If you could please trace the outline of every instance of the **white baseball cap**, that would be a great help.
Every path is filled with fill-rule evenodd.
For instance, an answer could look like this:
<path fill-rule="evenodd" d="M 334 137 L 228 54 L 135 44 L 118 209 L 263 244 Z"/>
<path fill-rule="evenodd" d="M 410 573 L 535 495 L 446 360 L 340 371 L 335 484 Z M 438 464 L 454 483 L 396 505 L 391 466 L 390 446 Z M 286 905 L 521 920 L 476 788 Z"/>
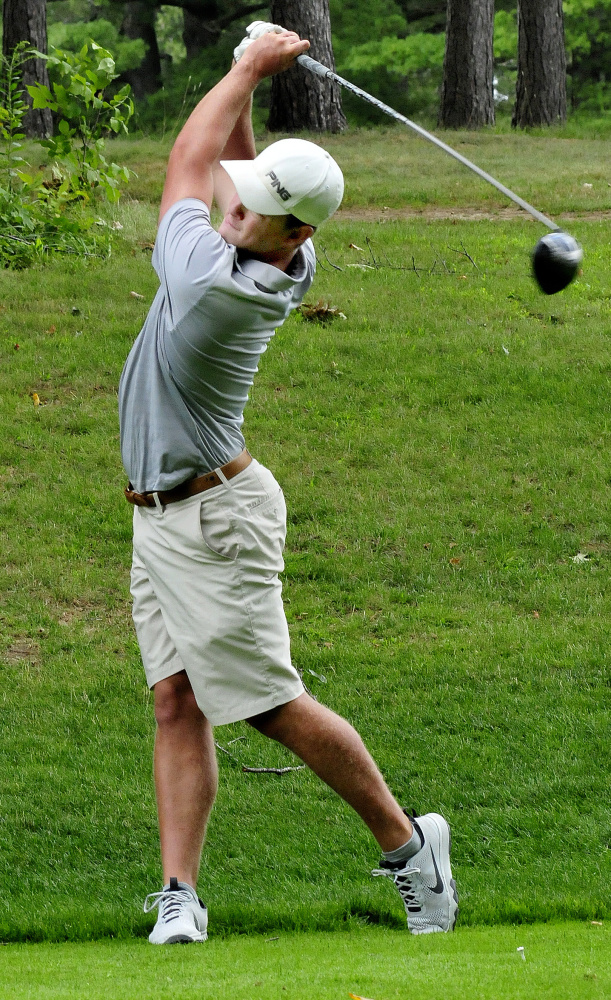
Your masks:
<path fill-rule="evenodd" d="M 224 160 L 220 163 L 229 175 L 244 207 L 258 214 L 279 216 L 293 214 L 302 222 L 315 227 L 330 217 L 340 205 L 343 196 L 344 182 L 341 170 L 329 153 L 314 143 L 305 140 L 289 138 L 278 141 L 265 148 L 254 160 Z"/>

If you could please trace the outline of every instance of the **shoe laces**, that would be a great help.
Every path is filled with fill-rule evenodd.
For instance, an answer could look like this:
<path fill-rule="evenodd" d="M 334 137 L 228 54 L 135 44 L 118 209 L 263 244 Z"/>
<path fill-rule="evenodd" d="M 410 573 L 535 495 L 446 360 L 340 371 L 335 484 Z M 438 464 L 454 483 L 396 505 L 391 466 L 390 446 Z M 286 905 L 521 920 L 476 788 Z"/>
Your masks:
<path fill-rule="evenodd" d="M 385 868 L 373 870 L 371 874 L 375 877 L 378 876 L 384 876 L 392 879 L 406 905 L 412 906 L 416 905 L 421 906 L 423 902 L 421 890 L 422 884 L 421 879 L 415 877 L 421 875 L 421 869 L 417 867 L 407 867 L 403 869 L 395 870 Z"/>
<path fill-rule="evenodd" d="M 163 922 L 167 923 L 180 916 L 183 905 L 192 902 L 193 898 L 189 891 L 181 889 L 174 890 L 164 889 L 163 891 L 148 894 L 144 900 L 143 911 L 146 913 L 151 912 L 155 907 L 159 907 L 159 917 Z"/>

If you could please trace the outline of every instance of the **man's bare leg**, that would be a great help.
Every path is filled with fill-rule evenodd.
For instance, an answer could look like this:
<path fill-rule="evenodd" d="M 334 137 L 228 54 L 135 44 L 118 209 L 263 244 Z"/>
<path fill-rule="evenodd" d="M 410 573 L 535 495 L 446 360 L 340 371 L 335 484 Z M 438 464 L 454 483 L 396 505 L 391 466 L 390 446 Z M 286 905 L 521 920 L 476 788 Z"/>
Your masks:
<path fill-rule="evenodd" d="M 404 845 L 411 837 L 413 830 L 411 823 L 391 794 L 378 769 L 355 729 L 345 720 L 314 700 L 306 693 L 273 711 L 248 719 L 250 724 L 265 735 L 278 741 L 298 755 L 314 772 L 352 806 L 369 828 L 384 852 L 391 852 Z"/>
<path fill-rule="evenodd" d="M 157 729 L 155 742 L 154 767 L 164 884 L 168 884 L 172 876 L 196 888 L 201 855 L 208 819 L 215 799 L 218 783 L 218 772 L 212 727 L 198 707 L 187 674 L 182 672 L 157 683 L 154 688 Z"/>

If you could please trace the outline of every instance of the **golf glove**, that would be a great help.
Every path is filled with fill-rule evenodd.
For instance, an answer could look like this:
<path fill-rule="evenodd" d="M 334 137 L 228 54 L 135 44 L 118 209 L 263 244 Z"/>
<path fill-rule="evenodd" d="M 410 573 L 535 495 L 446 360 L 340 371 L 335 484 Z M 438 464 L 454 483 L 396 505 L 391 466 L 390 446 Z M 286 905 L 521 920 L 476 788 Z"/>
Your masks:
<path fill-rule="evenodd" d="M 267 33 L 285 33 L 286 29 L 278 25 L 262 21 L 253 21 L 247 28 L 247 34 L 237 47 L 234 50 L 233 56 L 236 64 L 244 53 L 246 49 L 251 43 Z"/>

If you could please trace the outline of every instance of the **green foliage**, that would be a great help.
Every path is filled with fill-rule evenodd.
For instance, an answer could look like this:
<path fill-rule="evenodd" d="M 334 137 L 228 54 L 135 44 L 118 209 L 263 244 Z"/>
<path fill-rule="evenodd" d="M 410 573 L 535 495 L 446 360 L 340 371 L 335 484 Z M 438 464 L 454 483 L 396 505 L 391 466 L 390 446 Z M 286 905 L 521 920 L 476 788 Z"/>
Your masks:
<path fill-rule="evenodd" d="M 389 26 L 395 24 L 398 15 L 390 9 L 398 7 L 390 0 L 378 0 L 371 18 L 356 18 L 359 3 L 338 6 L 334 30 L 338 32 L 334 39 L 339 72 L 404 113 L 436 116 L 441 82 L 445 45 L 445 33 L 416 30 L 404 20 L 402 31 L 390 30 Z M 513 91 L 515 84 L 515 63 L 517 52 L 517 27 L 515 11 L 498 10 L 495 17 L 495 55 L 500 93 Z M 379 115 L 345 94 L 343 99 L 353 121 L 379 121 Z"/>
<path fill-rule="evenodd" d="M 517 57 L 518 38 L 516 10 L 511 11 L 499 11 L 495 14 L 494 29 L 494 57 L 496 61 L 505 62 L 515 62 Z"/>
<path fill-rule="evenodd" d="M 108 254 L 111 236 L 105 226 L 97 227 L 93 215 L 82 207 L 97 195 L 115 203 L 119 194 L 119 185 L 128 179 L 129 172 L 115 163 L 108 163 L 103 155 L 104 141 L 102 131 L 125 132 L 132 107 L 127 87 L 106 101 L 103 88 L 113 79 L 114 64 L 107 51 L 95 46 L 96 59 L 85 62 L 86 48 L 76 57 L 61 53 L 47 58 L 53 69 L 60 67 L 51 90 L 38 84 L 30 88 L 35 108 L 49 107 L 55 112 L 58 129 L 56 137 L 38 141 L 53 161 L 50 172 L 32 168 L 23 158 L 24 120 L 27 110 L 22 88 L 21 74 L 24 61 L 39 54 L 22 42 L 9 57 L 0 59 L 0 266 L 22 269 L 57 252 L 78 255 L 83 258 Z"/>
<path fill-rule="evenodd" d="M 103 18 L 98 18 L 93 21 L 80 21 L 72 23 L 56 22 L 50 25 L 48 31 L 48 41 L 51 48 L 76 54 L 93 41 L 102 48 L 111 52 L 116 65 L 116 72 L 119 74 L 138 67 L 145 55 L 146 45 L 142 39 L 129 39 L 121 35 L 118 28 L 111 22 Z"/>
<path fill-rule="evenodd" d="M 404 36 L 408 30 L 408 23 L 398 3 L 393 0 L 370 0 L 365 11 L 361 0 L 330 0 L 329 6 L 333 37 L 333 43 L 336 56 L 341 55 L 353 46 L 358 46 L 387 35 Z"/>
<path fill-rule="evenodd" d="M 91 40 L 77 54 L 53 48 L 50 55 L 46 56 L 51 82 L 50 88 L 38 83 L 28 86 L 35 108 L 51 108 L 57 119 L 57 134 L 41 143 L 59 168 L 59 194 L 67 198 L 89 200 L 93 195 L 101 191 L 110 202 L 116 202 L 120 194 L 120 185 L 129 180 L 129 170 L 113 162 L 109 163 L 104 155 L 105 135 L 127 133 L 127 124 L 134 111 L 128 84 L 112 95 L 107 94 L 108 87 L 117 77 L 115 62 L 110 52 Z"/>
<path fill-rule="evenodd" d="M 589 54 L 594 50 L 601 48 L 609 49 L 611 45 L 611 0 L 564 0 L 563 6 L 565 18 L 566 48 L 573 56 Z"/>
<path fill-rule="evenodd" d="M 398 111 L 407 115 L 422 113 L 435 116 L 442 71 L 444 51 L 444 36 L 440 34 L 419 33 L 402 37 L 383 37 L 343 50 L 343 57 L 338 60 L 338 71 L 363 89 L 372 93 Z M 352 121 L 360 123 L 380 121 L 381 113 L 348 94 L 343 94 L 343 101 Z"/>
<path fill-rule="evenodd" d="M 31 57 L 33 51 L 27 42 L 21 42 L 8 57 L 2 57 L 0 63 L 0 219 L 2 226 L 0 237 L 0 263 L 20 268 L 31 254 L 37 252 L 35 241 L 29 238 L 35 226 L 35 216 L 27 202 L 21 196 L 21 169 L 25 161 L 21 154 L 25 137 L 23 121 L 27 110 L 20 84 L 21 70 L 24 62 Z"/>
<path fill-rule="evenodd" d="M 112 21 L 118 27 L 124 19 L 124 4 L 115 0 L 75 0 L 53 0 L 47 3 L 47 22 L 48 26 L 59 23 L 91 22 L 103 14 L 105 18 Z"/>
<path fill-rule="evenodd" d="M 407 77 L 416 73 L 440 70 L 443 63 L 444 49 L 444 36 L 421 33 L 402 38 L 386 37 L 352 48 L 342 64 L 346 71 L 357 73 L 361 71 L 372 71 L 384 68 L 389 73 Z"/>
<path fill-rule="evenodd" d="M 31 55 L 33 51 L 27 42 L 20 42 L 8 57 L 2 57 L 0 64 L 0 137 L 2 141 L 0 145 L 0 172 L 3 177 L 2 196 L 10 198 L 13 194 L 18 173 L 16 165 L 23 162 L 23 158 L 19 155 L 25 135 L 23 131 L 23 122 L 27 109 L 20 86 L 20 71 L 23 64 Z"/>
<path fill-rule="evenodd" d="M 158 10 L 155 23 L 156 37 L 161 55 L 169 58 L 173 65 L 182 62 L 186 55 L 186 48 L 182 37 L 184 28 L 184 13 L 182 8 L 165 5 L 161 5 Z"/>
<path fill-rule="evenodd" d="M 573 107 L 578 107 L 582 113 L 602 115 L 611 110 L 611 0 L 564 0 L 566 41 L 571 79 L 571 94 Z"/>
<path fill-rule="evenodd" d="M 441 62 L 436 56 L 438 49 L 427 39 L 443 37 L 446 15 L 446 0 L 373 0 L 365 6 L 362 0 L 329 0 L 335 57 L 339 72 L 353 66 L 354 81 L 405 113 L 437 117 Z M 160 5 L 155 25 L 161 50 L 173 65 L 164 67 L 164 89 L 138 106 L 138 124 L 155 132 L 173 126 L 175 117 L 188 109 L 205 90 L 216 82 L 228 64 L 218 58 L 219 49 L 229 55 L 248 19 L 223 32 L 219 46 L 206 51 L 188 67 L 184 62 L 180 8 Z M 603 117 L 611 106 L 611 0 L 563 0 L 572 105 L 582 113 Z M 87 34 L 113 53 L 120 72 L 134 65 L 142 50 L 140 41 L 127 40 L 119 34 L 121 3 L 99 0 L 94 7 L 86 0 L 57 0 L 49 6 L 49 39 L 60 47 L 76 49 Z M 509 111 L 513 103 L 517 49 L 516 0 L 496 0 L 494 48 L 499 91 L 511 97 L 503 106 Z M 347 94 L 343 101 L 351 123 L 378 122 L 380 116 Z M 256 95 L 257 124 L 264 123 L 269 87 L 262 87 Z M 422 54 L 402 49 L 402 44 L 410 35 L 422 39 Z M 384 63 L 383 54 L 390 54 L 389 66 Z M 94 9 L 97 20 L 86 21 Z M 269 16 L 264 7 L 260 16 Z"/>
<path fill-rule="evenodd" d="M 56 209 L 55 200 L 43 185 L 42 175 L 30 175 L 25 172 L 26 162 L 21 154 L 25 137 L 23 130 L 27 108 L 21 87 L 21 72 L 23 63 L 35 54 L 26 41 L 15 48 L 9 57 L 3 57 L 0 63 L 0 219 L 2 228 L 0 234 L 0 265 L 19 269 L 23 268 L 46 255 L 51 247 L 64 249 L 78 230 L 74 223 L 64 218 Z"/>
<path fill-rule="evenodd" d="M 611 0 L 566 0 L 563 4 L 565 24 L 565 38 L 568 61 L 569 81 L 573 110 L 578 109 L 580 113 L 603 115 L 611 109 L 611 12 Z M 514 73 L 517 59 L 517 28 L 516 7 L 497 11 L 495 18 L 494 52 L 501 88 L 513 92 L 515 81 Z"/>

